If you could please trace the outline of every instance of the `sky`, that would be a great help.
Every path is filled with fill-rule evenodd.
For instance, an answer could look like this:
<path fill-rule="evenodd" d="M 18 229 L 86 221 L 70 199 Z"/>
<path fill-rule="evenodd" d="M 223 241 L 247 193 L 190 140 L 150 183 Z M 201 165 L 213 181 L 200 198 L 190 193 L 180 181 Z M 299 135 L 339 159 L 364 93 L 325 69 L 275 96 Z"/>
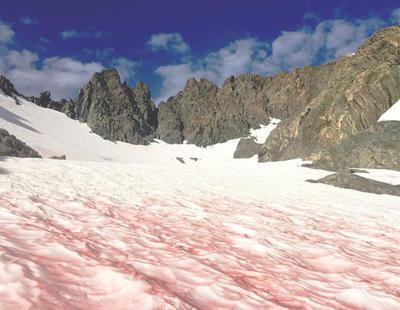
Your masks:
<path fill-rule="evenodd" d="M 48 89 L 54 99 L 74 98 L 93 73 L 109 67 L 117 68 L 122 78 L 132 87 L 139 79 L 149 85 L 153 98 L 157 103 L 182 90 L 190 77 L 210 79 L 220 86 L 228 76 L 249 72 L 268 75 L 309 65 L 316 65 L 355 51 L 362 41 L 382 27 L 400 23 L 400 4 L 398 0 L 246 0 L 211 0 L 193 1 L 186 0 L 90 1 L 68 1 L 15 0 L 2 2 L 0 13 L 0 73 L 10 79 L 21 93 L 28 95 L 36 95 Z"/>

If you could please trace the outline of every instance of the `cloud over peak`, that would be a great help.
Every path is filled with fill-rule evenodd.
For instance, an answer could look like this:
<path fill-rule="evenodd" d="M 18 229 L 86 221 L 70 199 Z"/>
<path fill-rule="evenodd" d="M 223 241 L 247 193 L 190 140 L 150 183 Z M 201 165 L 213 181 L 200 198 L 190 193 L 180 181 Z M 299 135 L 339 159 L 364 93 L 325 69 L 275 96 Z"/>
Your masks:
<path fill-rule="evenodd" d="M 178 33 L 159 33 L 151 36 L 150 40 L 147 43 L 148 47 L 153 51 L 157 51 L 164 50 L 174 52 L 180 54 L 184 54 L 190 51 L 189 45 L 183 40 L 182 36 Z"/>

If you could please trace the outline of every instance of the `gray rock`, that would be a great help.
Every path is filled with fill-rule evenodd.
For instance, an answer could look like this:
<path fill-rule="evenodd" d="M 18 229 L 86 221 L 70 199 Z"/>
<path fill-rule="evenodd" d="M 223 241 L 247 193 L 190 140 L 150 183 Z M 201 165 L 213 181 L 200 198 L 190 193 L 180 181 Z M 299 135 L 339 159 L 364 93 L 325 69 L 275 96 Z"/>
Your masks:
<path fill-rule="evenodd" d="M 77 118 L 76 117 L 75 108 L 75 103 L 71 100 L 67 100 L 63 99 L 59 101 L 55 101 L 51 99 L 51 95 L 49 91 L 46 91 L 41 93 L 39 97 L 32 96 L 30 97 L 25 97 L 27 100 L 36 104 L 41 107 L 50 109 L 55 110 L 61 112 L 65 114 L 69 117 L 73 119 Z"/>
<path fill-rule="evenodd" d="M 307 180 L 308 182 L 313 183 L 319 183 L 331 185 L 338 187 L 360 191 L 369 193 L 393 195 L 400 196 L 400 186 L 377 181 L 365 178 L 351 173 L 346 171 L 343 171 L 327 176 L 318 180 Z"/>
<path fill-rule="evenodd" d="M 220 89 L 208 80 L 202 79 L 198 81 L 194 79 L 188 80 L 185 88 L 175 96 L 168 99 L 167 103 L 161 103 L 158 116 L 158 137 L 166 142 L 175 143 L 181 143 L 185 140 L 199 146 L 205 146 L 248 135 L 249 129 L 267 123 L 269 119 L 266 109 L 267 100 L 261 90 L 265 83 L 266 79 L 260 76 L 247 74 L 236 78 L 230 77 Z"/>
<path fill-rule="evenodd" d="M 22 157 L 25 158 L 31 157 L 32 158 L 39 158 L 41 157 L 38 152 L 37 152 L 23 142 L 19 140 L 14 136 L 9 134 L 5 129 L 0 129 L 0 156 Z"/>
<path fill-rule="evenodd" d="M 66 155 L 62 155 L 60 156 L 54 156 L 50 157 L 50 159 L 61 160 L 66 160 Z"/>
<path fill-rule="evenodd" d="M 7 77 L 1 76 L 0 77 L 0 91 L 4 93 L 4 95 L 12 97 L 19 95 L 11 81 L 6 78 Z"/>
<path fill-rule="evenodd" d="M 250 158 L 258 154 L 259 151 L 262 146 L 262 144 L 256 143 L 254 138 L 241 138 L 239 142 L 233 156 L 235 158 Z"/>
<path fill-rule="evenodd" d="M 344 168 L 378 168 L 396 170 L 400 170 L 400 121 L 385 121 L 373 125 L 369 128 L 355 135 L 342 140 L 323 151 L 318 159 L 313 161 L 314 162 L 309 166 L 327 170 L 337 171 Z"/>
<path fill-rule="evenodd" d="M 20 104 L 19 103 L 18 95 L 19 96 L 21 95 L 16 90 L 14 86 L 11 82 L 11 81 L 4 77 L 5 76 L 0 76 L 0 93 L 1 93 L 14 99 L 16 104 Z"/>
<path fill-rule="evenodd" d="M 75 103 L 76 115 L 79 120 L 87 123 L 94 133 L 98 134 L 106 139 L 114 141 L 122 141 L 135 144 L 148 144 L 152 139 L 153 133 L 157 125 L 156 108 L 150 98 L 150 93 L 147 87 L 143 83 L 139 82 L 133 90 L 128 87 L 126 83 L 121 83 L 119 75 L 116 69 L 109 69 L 93 75 L 92 79 L 88 83 L 80 92 L 78 98 Z"/>
<path fill-rule="evenodd" d="M 185 162 L 183 158 L 181 157 L 176 157 L 177 160 L 183 164 L 185 164 Z"/>

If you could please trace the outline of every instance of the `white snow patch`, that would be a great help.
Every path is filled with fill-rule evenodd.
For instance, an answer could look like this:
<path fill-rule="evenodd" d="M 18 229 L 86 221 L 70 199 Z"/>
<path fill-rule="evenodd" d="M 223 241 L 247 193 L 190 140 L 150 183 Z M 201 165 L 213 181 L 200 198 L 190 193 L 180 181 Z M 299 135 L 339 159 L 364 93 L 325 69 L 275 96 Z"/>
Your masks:
<path fill-rule="evenodd" d="M 378 121 L 378 122 L 389 121 L 400 121 L 400 100 L 393 105 L 392 105 L 390 109 L 388 110 L 383 114 L 381 116 Z"/>
<path fill-rule="evenodd" d="M 268 125 L 264 125 L 260 124 L 260 128 L 258 129 L 250 129 L 250 136 L 248 137 L 254 137 L 256 143 L 260 143 L 261 144 L 265 143 L 266 140 L 271 132 L 274 130 L 281 120 L 273 118 L 271 118 L 269 123 Z"/>

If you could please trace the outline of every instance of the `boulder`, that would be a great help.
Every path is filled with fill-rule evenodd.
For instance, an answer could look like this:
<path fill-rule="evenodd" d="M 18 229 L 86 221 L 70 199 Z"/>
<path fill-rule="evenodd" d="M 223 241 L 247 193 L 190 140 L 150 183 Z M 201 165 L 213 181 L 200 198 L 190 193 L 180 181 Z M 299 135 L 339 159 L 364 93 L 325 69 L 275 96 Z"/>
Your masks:
<path fill-rule="evenodd" d="M 41 157 L 38 152 L 37 152 L 23 142 L 19 140 L 14 136 L 9 134 L 5 129 L 0 129 L 0 156 L 22 157 L 23 158 L 39 158 Z"/>
<path fill-rule="evenodd" d="M 243 138 L 239 140 L 239 141 L 233 156 L 235 158 L 250 158 L 254 156 L 255 155 L 257 155 L 262 145 L 262 144 L 257 143 L 255 142 L 255 138 Z"/>

